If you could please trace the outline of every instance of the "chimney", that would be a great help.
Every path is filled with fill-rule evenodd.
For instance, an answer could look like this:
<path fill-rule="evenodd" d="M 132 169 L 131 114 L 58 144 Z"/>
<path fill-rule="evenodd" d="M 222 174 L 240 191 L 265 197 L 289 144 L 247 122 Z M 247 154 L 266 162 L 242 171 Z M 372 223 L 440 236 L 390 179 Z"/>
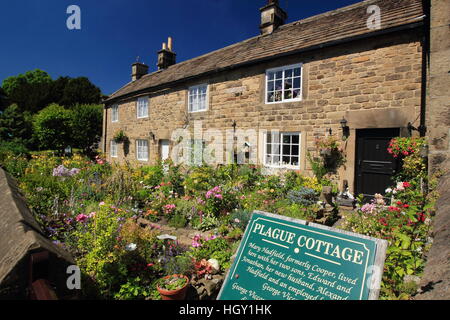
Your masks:
<path fill-rule="evenodd" d="M 144 64 L 139 62 L 134 62 L 136 63 L 132 64 L 132 81 L 135 81 L 139 79 L 148 73 L 149 68 L 148 66 Z"/>
<path fill-rule="evenodd" d="M 159 70 L 167 69 L 170 66 L 176 64 L 176 55 L 173 51 L 173 39 L 169 36 L 167 44 L 163 42 L 162 48 L 163 49 L 158 52 L 158 61 L 157 65 Z"/>
<path fill-rule="evenodd" d="M 261 15 L 261 23 L 260 27 L 261 35 L 265 35 L 273 33 L 280 26 L 284 24 L 287 18 L 287 14 L 279 5 L 279 0 L 268 0 L 268 4 L 260 9 Z"/>

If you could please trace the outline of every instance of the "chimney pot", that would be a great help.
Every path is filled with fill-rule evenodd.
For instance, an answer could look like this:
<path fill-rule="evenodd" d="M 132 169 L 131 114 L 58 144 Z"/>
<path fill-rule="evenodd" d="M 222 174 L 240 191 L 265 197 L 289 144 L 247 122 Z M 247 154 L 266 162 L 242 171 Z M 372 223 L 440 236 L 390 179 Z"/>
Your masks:
<path fill-rule="evenodd" d="M 173 51 L 173 41 L 172 37 L 168 37 L 168 43 L 163 43 L 163 45 L 162 49 L 158 53 L 158 60 L 157 67 L 158 65 L 158 70 L 166 69 L 172 65 L 176 64 L 176 55 Z"/>

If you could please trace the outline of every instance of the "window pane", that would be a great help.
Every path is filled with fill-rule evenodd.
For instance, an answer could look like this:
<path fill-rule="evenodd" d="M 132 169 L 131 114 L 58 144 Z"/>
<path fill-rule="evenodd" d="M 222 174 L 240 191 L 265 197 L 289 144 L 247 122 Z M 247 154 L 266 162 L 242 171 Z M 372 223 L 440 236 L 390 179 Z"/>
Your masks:
<path fill-rule="evenodd" d="M 277 102 L 282 101 L 282 91 L 276 91 L 275 94 L 275 101 Z"/>
<path fill-rule="evenodd" d="M 292 79 L 289 79 L 285 80 L 285 89 L 291 89 L 292 87 Z"/>
<path fill-rule="evenodd" d="M 278 90 L 282 90 L 283 86 L 282 88 L 283 83 L 282 80 L 277 80 L 275 83 L 275 89 Z"/>
<path fill-rule="evenodd" d="M 270 102 L 274 102 L 274 92 L 269 92 L 268 94 L 267 101 Z"/>
<path fill-rule="evenodd" d="M 273 164 L 276 165 L 280 165 L 280 157 L 278 156 L 273 156 Z"/>
<path fill-rule="evenodd" d="M 292 157 L 291 161 L 291 165 L 296 166 L 300 165 L 299 164 L 299 158 L 297 157 Z"/>
<path fill-rule="evenodd" d="M 299 146 L 297 145 L 293 145 L 292 148 L 292 153 L 291 153 L 294 157 L 294 155 L 297 156 L 299 155 Z"/>
<path fill-rule="evenodd" d="M 291 150 L 290 145 L 283 145 L 283 155 L 289 155 L 291 154 Z"/>
<path fill-rule="evenodd" d="M 292 136 L 292 143 L 295 144 L 299 144 L 299 135 L 297 134 L 293 135 Z"/>
<path fill-rule="evenodd" d="M 289 165 L 290 163 L 290 157 L 288 156 L 283 156 L 283 161 L 282 159 L 283 164 L 285 164 Z"/>
<path fill-rule="evenodd" d="M 293 73 L 293 69 L 289 69 L 285 71 L 285 77 L 288 78 L 292 77 Z"/>
<path fill-rule="evenodd" d="M 283 143 L 285 143 L 289 144 L 291 141 L 291 135 L 287 134 L 284 134 L 283 137 Z"/>
<path fill-rule="evenodd" d="M 275 76 L 275 73 L 273 72 L 268 72 L 268 80 L 273 80 Z"/>
<path fill-rule="evenodd" d="M 295 68 L 294 71 L 294 76 L 298 77 L 299 75 L 300 77 L 301 72 L 301 68 Z"/>
<path fill-rule="evenodd" d="M 272 144 L 272 154 L 277 155 L 280 153 L 280 144 Z"/>
<path fill-rule="evenodd" d="M 300 97 L 300 91 L 301 90 L 297 89 L 293 91 L 293 99 L 295 99 Z"/>
<path fill-rule="evenodd" d="M 284 95 L 284 99 L 288 100 L 293 98 L 293 94 L 292 90 L 289 90 L 285 91 Z"/>
<path fill-rule="evenodd" d="M 274 91 L 274 83 L 273 81 L 269 81 L 268 84 L 268 89 L 267 89 L 270 93 L 270 91 Z"/>
<path fill-rule="evenodd" d="M 299 89 L 300 87 L 301 78 L 294 78 L 293 85 L 294 88 Z"/>
<path fill-rule="evenodd" d="M 269 143 L 266 148 L 267 148 L 266 151 L 267 154 L 271 154 L 272 152 L 272 145 Z"/>
<path fill-rule="evenodd" d="M 283 77 L 283 71 L 280 71 L 276 72 L 276 79 L 282 79 Z"/>

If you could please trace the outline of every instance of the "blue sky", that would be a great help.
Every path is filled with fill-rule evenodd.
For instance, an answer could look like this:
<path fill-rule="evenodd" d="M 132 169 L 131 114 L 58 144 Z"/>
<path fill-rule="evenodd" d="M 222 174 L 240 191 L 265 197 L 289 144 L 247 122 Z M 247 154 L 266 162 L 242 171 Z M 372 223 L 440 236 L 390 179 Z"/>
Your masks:
<path fill-rule="evenodd" d="M 0 83 L 7 77 L 38 68 L 48 72 L 55 79 L 60 76 L 86 76 L 106 94 L 110 94 L 130 81 L 131 65 L 139 55 L 140 60 L 150 66 L 150 71 L 156 71 L 157 52 L 168 36 L 174 37 L 174 50 L 177 54 L 177 61 L 180 62 L 246 39 L 258 35 L 260 18 L 259 8 L 265 4 L 267 0 L 71 0 L 0 0 Z M 360 0 L 279 0 L 288 13 L 288 22 L 299 20 L 307 17 L 355 3 Z M 66 21 L 69 16 L 66 12 L 68 6 L 73 4 L 81 7 L 81 30 L 67 30 Z"/>

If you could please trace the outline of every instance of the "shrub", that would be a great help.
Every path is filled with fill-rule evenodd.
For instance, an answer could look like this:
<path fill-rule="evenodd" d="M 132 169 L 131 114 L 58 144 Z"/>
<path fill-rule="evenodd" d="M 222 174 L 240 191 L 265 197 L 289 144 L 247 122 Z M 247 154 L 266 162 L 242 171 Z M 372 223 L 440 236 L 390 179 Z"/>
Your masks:
<path fill-rule="evenodd" d="M 292 202 L 299 204 L 303 206 L 309 206 L 314 204 L 319 200 L 318 195 L 316 191 L 310 188 L 302 187 L 299 191 L 293 190 L 288 193 L 288 199 Z"/>
<path fill-rule="evenodd" d="M 92 152 L 92 147 L 99 142 L 102 131 L 103 109 L 103 105 L 76 105 L 71 112 L 71 125 L 73 132 L 72 136 L 73 142 L 73 146 L 81 149 L 88 154 Z"/>
<path fill-rule="evenodd" d="M 169 226 L 173 227 L 177 229 L 179 228 L 183 228 L 187 225 L 188 221 L 184 215 L 180 214 L 175 214 L 170 218 L 168 222 Z"/>
<path fill-rule="evenodd" d="M 248 210 L 244 210 L 240 209 L 242 210 L 236 210 L 231 213 L 229 218 L 231 223 L 235 226 L 243 230 L 245 230 L 248 224 L 251 219 L 252 213 L 253 212 Z"/>
<path fill-rule="evenodd" d="M 56 104 L 52 104 L 42 110 L 35 116 L 33 124 L 34 130 L 34 134 L 38 141 L 41 148 L 46 149 L 57 150 L 61 152 L 72 143 L 71 112 Z"/>

